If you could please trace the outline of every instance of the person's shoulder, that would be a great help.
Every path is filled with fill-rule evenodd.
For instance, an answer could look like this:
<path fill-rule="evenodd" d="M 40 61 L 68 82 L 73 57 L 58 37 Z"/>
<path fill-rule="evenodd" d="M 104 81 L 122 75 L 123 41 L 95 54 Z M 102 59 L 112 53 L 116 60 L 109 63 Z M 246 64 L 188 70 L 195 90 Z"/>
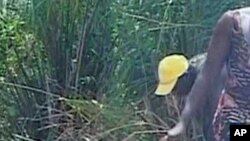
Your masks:
<path fill-rule="evenodd" d="M 217 23 L 217 26 L 219 26 L 221 30 L 222 29 L 227 29 L 227 27 L 231 27 L 232 24 L 230 23 L 233 23 L 234 19 L 233 21 L 235 13 L 235 10 L 229 10 L 227 11 L 226 11 L 222 14 Z"/>
<path fill-rule="evenodd" d="M 236 9 L 233 11 L 238 12 L 244 14 L 250 15 L 250 7 L 245 7 L 243 8 Z"/>
<path fill-rule="evenodd" d="M 222 14 L 221 19 L 225 20 L 230 19 L 232 19 L 234 17 L 235 13 L 239 12 L 236 10 L 228 10 L 226 11 Z"/>
<path fill-rule="evenodd" d="M 231 9 L 226 11 L 222 14 L 222 18 L 231 18 L 236 14 L 250 15 L 250 7 L 242 7 L 244 8 Z"/>

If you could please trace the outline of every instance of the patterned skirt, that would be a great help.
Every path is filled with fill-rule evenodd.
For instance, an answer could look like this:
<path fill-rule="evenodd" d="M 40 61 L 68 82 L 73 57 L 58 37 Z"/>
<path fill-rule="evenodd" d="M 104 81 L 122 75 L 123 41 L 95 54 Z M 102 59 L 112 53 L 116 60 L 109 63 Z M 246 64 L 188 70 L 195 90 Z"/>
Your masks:
<path fill-rule="evenodd" d="M 239 124 L 250 123 L 250 109 L 245 107 L 240 104 L 236 103 L 234 98 L 230 95 L 224 91 L 221 96 L 219 100 L 218 106 L 214 116 L 213 125 L 213 127 L 214 141 L 229 141 L 229 135 L 230 137 L 229 128 L 230 124 Z M 248 101 L 247 102 L 250 106 L 250 101 Z"/>

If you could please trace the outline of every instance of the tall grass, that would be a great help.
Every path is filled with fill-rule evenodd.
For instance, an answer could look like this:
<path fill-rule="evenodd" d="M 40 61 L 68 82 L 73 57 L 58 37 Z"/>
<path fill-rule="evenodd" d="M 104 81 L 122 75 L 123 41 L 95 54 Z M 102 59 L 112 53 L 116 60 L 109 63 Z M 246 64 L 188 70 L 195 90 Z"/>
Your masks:
<path fill-rule="evenodd" d="M 0 49 L 2 50 L 0 59 L 1 63 L 0 68 L 2 81 L 1 86 L 1 112 L 4 128 L 0 130 L 1 135 L 12 137 L 16 140 L 20 139 L 65 140 L 83 140 L 89 138 L 93 140 L 137 140 L 156 140 L 158 129 L 167 129 L 177 121 L 180 108 L 175 102 L 174 97 L 158 98 L 153 95 L 157 79 L 156 71 L 159 60 L 165 55 L 175 52 L 183 52 L 189 57 L 204 51 L 207 45 L 213 26 L 221 14 L 228 9 L 240 7 L 248 4 L 246 0 L 225 0 L 221 1 L 213 0 L 209 1 L 195 0 L 188 1 L 184 0 L 157 0 L 142 0 L 138 1 L 130 0 L 125 1 L 105 0 L 19 0 L 4 1 L 0 3 L 2 10 L 0 14 L 1 22 L 1 38 Z M 188 131 L 181 140 L 203 140 L 200 129 Z M 199 128 L 195 121 L 191 129 Z"/>

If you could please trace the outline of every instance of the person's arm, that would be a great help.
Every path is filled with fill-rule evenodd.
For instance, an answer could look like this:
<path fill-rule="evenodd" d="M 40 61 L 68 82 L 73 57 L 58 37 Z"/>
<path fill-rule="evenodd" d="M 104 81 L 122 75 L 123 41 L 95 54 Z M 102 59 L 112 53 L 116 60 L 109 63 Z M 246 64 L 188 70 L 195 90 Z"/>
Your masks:
<path fill-rule="evenodd" d="M 180 134 L 185 128 L 194 114 L 198 111 L 201 106 L 202 108 L 205 101 L 206 97 L 209 96 L 209 92 L 220 73 L 230 51 L 230 42 L 231 34 L 233 23 L 233 18 L 231 12 L 226 12 L 219 20 L 217 23 L 212 36 L 211 41 L 210 39 L 208 50 L 207 49 L 208 54 L 207 59 L 203 68 L 197 78 L 187 98 L 185 106 L 182 112 L 180 121 L 175 127 L 170 130 L 169 129 L 168 135 L 170 136 L 174 136 Z"/>

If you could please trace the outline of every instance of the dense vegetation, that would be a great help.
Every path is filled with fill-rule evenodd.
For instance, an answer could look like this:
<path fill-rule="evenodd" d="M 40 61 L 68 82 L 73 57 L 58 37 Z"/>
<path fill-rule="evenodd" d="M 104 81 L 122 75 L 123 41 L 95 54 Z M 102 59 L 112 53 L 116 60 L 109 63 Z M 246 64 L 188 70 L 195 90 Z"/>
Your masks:
<path fill-rule="evenodd" d="M 181 52 L 190 57 L 204 50 L 211 34 L 212 28 L 216 21 L 223 12 L 229 9 L 241 7 L 247 5 L 247 0 L 212 0 L 208 1 L 202 0 L 146 0 L 0 0 L 0 7 L 0 140 L 15 140 L 30 141 L 38 139 L 47 141 L 56 140 L 79 141 L 84 140 L 121 141 L 150 141 L 158 139 L 156 134 L 177 122 L 179 109 L 172 95 L 165 98 L 156 98 L 153 93 L 157 82 L 157 66 L 160 59 L 168 54 L 175 52 Z M 187 140 L 201 140 L 202 136 L 197 128 L 182 136 Z M 199 128 L 194 122 L 193 127 Z"/>

